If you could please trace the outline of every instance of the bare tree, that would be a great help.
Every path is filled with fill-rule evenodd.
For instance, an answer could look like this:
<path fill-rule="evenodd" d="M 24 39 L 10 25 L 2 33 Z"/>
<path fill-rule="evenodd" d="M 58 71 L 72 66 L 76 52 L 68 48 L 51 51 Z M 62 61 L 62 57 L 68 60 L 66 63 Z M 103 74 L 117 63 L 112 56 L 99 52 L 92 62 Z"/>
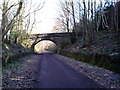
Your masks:
<path fill-rule="evenodd" d="M 87 21 L 88 23 L 87 18 L 87 9 L 85 0 L 83 0 L 83 3 L 84 7 L 83 5 L 84 9 L 84 14 L 83 18 L 84 28 L 84 40 L 86 40 L 87 42 L 88 38 L 88 30 L 87 32 L 88 28 L 88 27 L 87 23 L 88 25 Z"/>
<path fill-rule="evenodd" d="M 61 16 L 63 17 L 62 20 L 62 21 L 66 27 L 67 32 L 70 33 L 70 2 L 69 2 L 66 0 L 63 2 L 60 1 L 60 7 L 62 12 L 60 13 L 62 13 Z M 71 40 L 71 36 L 69 34 L 70 38 Z"/>
<path fill-rule="evenodd" d="M 75 15 L 75 11 L 74 4 L 73 0 L 70 1 L 72 10 L 71 9 L 72 13 L 73 23 L 74 24 L 73 27 L 73 34 L 74 42 L 77 42 L 78 41 L 77 28 Z"/>
<path fill-rule="evenodd" d="M 44 2 L 40 1 L 39 3 L 35 3 L 33 6 L 32 0 L 31 1 L 30 3 L 26 3 L 24 2 L 23 4 L 23 0 L 21 0 L 17 3 L 15 3 L 11 5 L 9 4 L 8 6 L 9 1 L 8 0 L 4 0 L 2 9 L 2 19 L 1 26 L 0 30 L 2 31 L 2 40 L 6 39 L 5 38 L 5 36 L 9 36 L 9 41 L 10 39 L 14 42 L 17 43 L 17 42 L 21 43 L 24 39 L 28 39 L 29 37 L 28 32 L 31 32 L 34 27 L 34 26 L 36 22 L 36 13 L 43 8 L 44 5 L 46 0 L 42 1 Z M 28 5 L 27 4 L 31 5 L 30 6 L 27 10 Z M 33 21 L 31 17 L 33 16 L 33 18 L 34 16 Z"/>
<path fill-rule="evenodd" d="M 13 23 L 14 25 L 15 21 L 14 19 L 19 15 L 22 8 L 23 2 L 24 1 L 20 0 L 18 8 L 15 14 L 11 20 L 11 21 L 8 22 L 6 19 L 8 18 L 7 15 L 7 14 L 9 10 L 10 8 L 11 10 L 11 7 L 15 6 L 13 5 L 8 8 L 7 4 L 8 6 L 8 2 L 5 0 L 4 0 L 3 4 L 3 8 L 2 19 L 1 27 L 2 33 L 2 40 L 3 40 L 5 36 L 8 32 L 10 29 Z"/>
<path fill-rule="evenodd" d="M 115 8 L 115 23 L 116 31 L 118 31 L 118 3 L 116 3 Z M 116 1 L 118 2 L 119 0 Z"/>

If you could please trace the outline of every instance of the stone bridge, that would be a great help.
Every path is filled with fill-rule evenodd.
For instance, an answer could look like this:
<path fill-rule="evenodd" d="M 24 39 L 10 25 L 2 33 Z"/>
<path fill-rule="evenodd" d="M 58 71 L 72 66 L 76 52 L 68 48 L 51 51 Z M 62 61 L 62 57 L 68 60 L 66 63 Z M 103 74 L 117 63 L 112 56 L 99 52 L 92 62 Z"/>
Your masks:
<path fill-rule="evenodd" d="M 54 42 L 58 47 L 59 49 L 61 46 L 62 45 L 65 43 L 70 43 L 70 37 L 71 35 L 72 37 L 73 33 L 45 33 L 43 34 L 32 34 L 30 37 L 30 38 L 33 42 L 32 46 L 30 47 L 34 50 L 35 45 L 40 42 L 44 40 L 48 40 Z"/>

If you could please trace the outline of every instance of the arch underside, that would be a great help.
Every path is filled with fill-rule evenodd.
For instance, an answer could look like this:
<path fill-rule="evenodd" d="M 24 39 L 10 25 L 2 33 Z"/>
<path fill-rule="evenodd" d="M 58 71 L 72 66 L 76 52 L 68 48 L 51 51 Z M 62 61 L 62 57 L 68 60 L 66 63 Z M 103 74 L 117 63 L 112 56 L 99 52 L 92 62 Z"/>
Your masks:
<path fill-rule="evenodd" d="M 58 46 L 59 46 L 57 42 L 55 40 L 49 39 L 40 39 L 42 40 L 38 40 L 35 45 L 42 41 L 46 40 L 51 41 L 57 45 Z"/>

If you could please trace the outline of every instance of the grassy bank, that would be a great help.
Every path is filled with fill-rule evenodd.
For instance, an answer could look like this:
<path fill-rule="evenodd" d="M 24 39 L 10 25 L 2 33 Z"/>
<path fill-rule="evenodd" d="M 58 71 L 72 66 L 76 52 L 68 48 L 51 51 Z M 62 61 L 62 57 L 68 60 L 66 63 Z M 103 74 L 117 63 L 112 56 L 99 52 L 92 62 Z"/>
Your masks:
<path fill-rule="evenodd" d="M 23 47 L 21 44 L 8 42 L 4 42 L 3 44 L 2 42 L 2 63 L 3 63 L 11 62 L 11 58 L 12 59 L 19 57 L 17 58 L 22 57 L 24 56 L 24 55 L 32 53 L 32 51 L 28 48 Z"/>
<path fill-rule="evenodd" d="M 64 56 L 66 56 L 70 58 L 74 59 L 78 61 L 80 61 L 93 65 L 103 68 L 110 70 L 119 74 L 120 74 L 120 68 L 119 65 L 120 67 L 120 62 L 117 61 L 119 60 L 113 60 L 113 58 L 107 55 L 93 54 L 89 55 L 81 53 L 76 53 L 64 52 L 59 53 Z"/>
<path fill-rule="evenodd" d="M 21 63 L 21 61 L 22 63 L 21 58 L 26 57 L 31 55 L 33 53 L 25 53 L 21 54 L 9 57 L 9 59 L 7 59 L 7 63 L 5 59 L 2 60 L 2 65 L 3 69 L 7 69 L 16 68 L 19 66 L 16 66 L 16 63 Z"/>
<path fill-rule="evenodd" d="M 21 62 L 20 58 L 30 55 L 33 53 L 31 49 L 27 48 L 26 48 L 20 44 L 16 43 L 9 42 L 6 42 L 2 43 L 2 65 L 3 69 L 11 68 L 14 67 L 18 67 L 14 65 L 17 63 L 20 63 Z"/>
<path fill-rule="evenodd" d="M 120 74 L 120 33 L 116 32 L 106 31 L 100 31 L 95 33 L 95 37 L 92 43 L 87 43 L 79 37 L 79 41 L 78 42 L 71 45 L 69 44 L 64 46 L 63 49 L 61 46 L 61 53 L 60 53 L 61 55 L 69 57 L 76 60 L 91 64 L 92 65 L 93 65 L 103 68 L 107 69 Z"/>

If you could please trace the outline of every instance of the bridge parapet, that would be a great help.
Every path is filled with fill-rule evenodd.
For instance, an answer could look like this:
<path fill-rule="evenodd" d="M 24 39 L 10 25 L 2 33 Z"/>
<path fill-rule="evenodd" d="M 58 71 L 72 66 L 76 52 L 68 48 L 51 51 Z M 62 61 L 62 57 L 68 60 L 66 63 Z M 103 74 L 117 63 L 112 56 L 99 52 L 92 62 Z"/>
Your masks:
<path fill-rule="evenodd" d="M 31 46 L 33 47 L 38 43 L 41 41 L 46 40 L 48 40 L 53 42 L 57 45 L 60 46 L 64 43 L 62 42 L 70 42 L 70 36 L 71 36 L 75 33 L 70 32 L 72 33 L 66 33 L 68 32 L 64 33 L 52 33 L 38 34 L 32 34 L 30 37 L 30 39 L 34 41 L 33 45 Z"/>
<path fill-rule="evenodd" d="M 51 33 L 39 34 L 33 34 L 32 33 L 31 38 L 37 37 L 38 38 L 49 36 L 50 37 L 64 37 L 70 35 L 72 35 L 72 33 L 66 33 L 68 32 L 64 33 Z"/>

